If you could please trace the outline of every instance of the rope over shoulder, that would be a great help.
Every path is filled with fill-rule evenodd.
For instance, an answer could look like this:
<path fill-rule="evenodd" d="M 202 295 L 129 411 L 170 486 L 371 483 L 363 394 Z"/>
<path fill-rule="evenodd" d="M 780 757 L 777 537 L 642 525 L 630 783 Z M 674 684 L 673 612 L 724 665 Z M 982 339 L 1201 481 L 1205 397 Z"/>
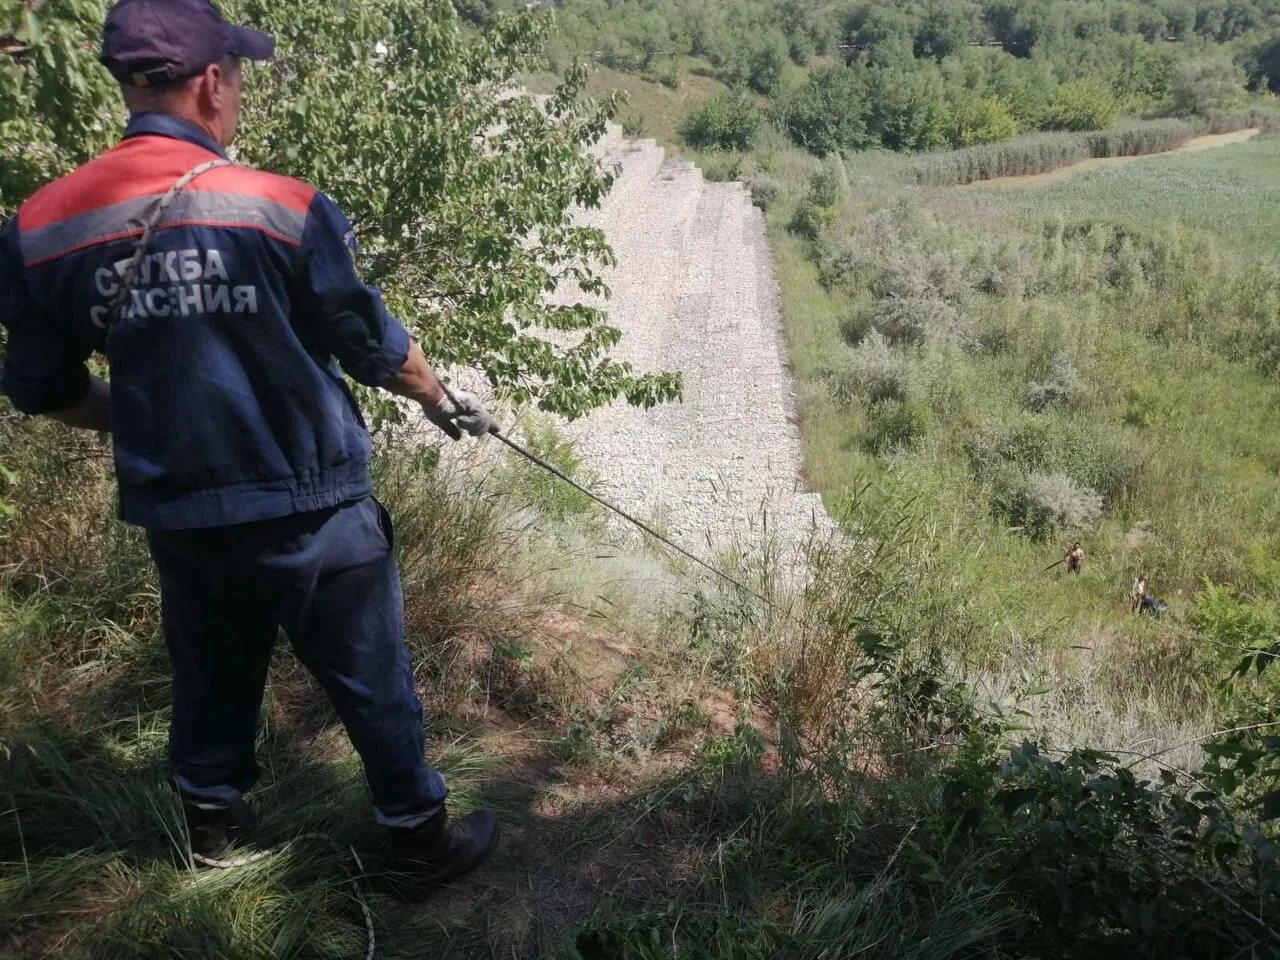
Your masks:
<path fill-rule="evenodd" d="M 121 276 L 121 283 L 102 320 L 94 318 L 92 322 L 104 329 L 118 317 L 126 299 L 136 285 L 138 269 L 149 244 L 152 233 L 177 195 L 199 176 L 213 169 L 232 165 L 230 161 L 220 157 L 199 164 L 180 177 L 156 203 L 144 221 L 132 220 L 128 224 L 141 226 L 142 231 L 134 250 Z"/>

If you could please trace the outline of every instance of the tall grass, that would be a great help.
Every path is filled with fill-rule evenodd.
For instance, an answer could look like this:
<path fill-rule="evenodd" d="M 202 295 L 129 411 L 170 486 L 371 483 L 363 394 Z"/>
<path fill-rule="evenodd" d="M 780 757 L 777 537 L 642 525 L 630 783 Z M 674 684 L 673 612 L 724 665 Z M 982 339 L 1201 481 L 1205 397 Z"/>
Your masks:
<path fill-rule="evenodd" d="M 1005 141 L 956 150 L 923 155 L 911 164 L 910 171 L 916 182 L 929 185 L 956 185 L 1004 177 L 1038 174 L 1094 157 L 1136 156 L 1174 150 L 1202 132 L 1223 132 L 1253 125 L 1251 114 L 1218 115 L 1213 125 L 1175 119 L 1132 122 L 1107 130 L 1072 133 L 1040 133 Z"/>

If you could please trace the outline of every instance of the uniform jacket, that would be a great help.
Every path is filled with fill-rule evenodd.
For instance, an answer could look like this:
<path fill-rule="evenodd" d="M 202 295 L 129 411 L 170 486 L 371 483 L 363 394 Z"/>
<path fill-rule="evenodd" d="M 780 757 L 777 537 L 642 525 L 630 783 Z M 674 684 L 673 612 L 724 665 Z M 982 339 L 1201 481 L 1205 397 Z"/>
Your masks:
<path fill-rule="evenodd" d="M 28 198 L 0 235 L 0 319 L 9 334 L 1 385 L 16 408 L 32 414 L 74 407 L 88 391 L 87 359 L 95 349 L 104 352 L 110 368 L 114 454 L 123 520 L 156 530 L 220 526 L 319 509 L 370 494 L 368 433 L 341 371 L 370 386 L 386 384 L 406 360 L 410 338 L 386 310 L 378 293 L 358 279 L 350 256 L 351 227 L 333 202 L 306 183 L 236 165 L 207 171 L 178 194 L 150 241 L 135 287 L 115 320 L 105 317 L 152 203 L 190 169 L 222 154 L 217 144 L 195 126 L 158 113 L 134 116 L 119 145 Z"/>

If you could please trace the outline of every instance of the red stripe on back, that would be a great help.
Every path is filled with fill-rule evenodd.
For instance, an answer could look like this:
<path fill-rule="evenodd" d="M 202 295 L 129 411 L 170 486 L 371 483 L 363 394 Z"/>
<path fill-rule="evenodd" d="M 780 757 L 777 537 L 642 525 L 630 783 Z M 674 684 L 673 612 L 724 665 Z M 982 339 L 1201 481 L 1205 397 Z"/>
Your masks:
<path fill-rule="evenodd" d="M 38 190 L 18 210 L 19 229 L 25 232 L 87 212 L 139 197 L 164 193 L 186 172 L 214 155 L 200 146 L 172 138 L 159 136 L 140 136 L 127 139 L 89 163 Z M 305 214 L 316 190 L 302 181 L 240 166 L 213 169 L 195 180 L 187 190 L 233 193 L 258 196 Z"/>

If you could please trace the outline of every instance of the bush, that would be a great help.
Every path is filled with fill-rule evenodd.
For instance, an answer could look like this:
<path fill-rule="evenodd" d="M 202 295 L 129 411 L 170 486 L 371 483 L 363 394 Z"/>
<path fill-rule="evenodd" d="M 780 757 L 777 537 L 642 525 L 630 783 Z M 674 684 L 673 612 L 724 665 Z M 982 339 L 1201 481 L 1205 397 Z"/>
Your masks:
<path fill-rule="evenodd" d="M 1071 403 L 1079 387 L 1079 376 L 1070 356 L 1062 351 L 1053 356 L 1046 379 L 1030 386 L 1024 396 L 1024 404 L 1028 409 L 1039 412 L 1067 406 Z"/>
<path fill-rule="evenodd" d="M 1052 99 L 1046 124 L 1048 128 L 1069 131 L 1099 130 L 1111 126 L 1115 119 L 1117 105 L 1114 95 L 1108 86 L 1096 80 L 1081 80 L 1062 84 L 1056 90 Z"/>
<path fill-rule="evenodd" d="M 1026 534 L 1038 540 L 1059 533 L 1078 534 L 1088 532 L 1095 527 L 1101 515 L 1103 503 L 1102 497 L 1094 491 L 1078 484 L 1065 474 L 1032 472 L 1028 478 L 1023 509 L 1022 525 Z"/>
<path fill-rule="evenodd" d="M 930 412 L 924 405 L 911 401 L 887 400 L 872 406 L 868 419 L 868 430 L 865 442 L 868 449 L 875 454 L 883 454 L 892 450 L 910 447 L 926 434 L 930 423 Z"/>
<path fill-rule="evenodd" d="M 821 164 L 811 177 L 807 197 L 814 203 L 821 206 L 834 206 L 844 199 L 848 190 L 848 183 L 843 164 L 838 157 L 830 157 Z"/>
<path fill-rule="evenodd" d="M 871 318 L 868 312 L 864 310 L 854 309 L 839 319 L 837 326 L 838 332 L 841 338 L 846 344 L 856 347 L 867 337 L 875 332 L 871 324 Z"/>
<path fill-rule="evenodd" d="M 967 318 L 951 303 L 937 297 L 925 296 L 898 297 L 890 296 L 878 300 L 873 309 L 872 326 L 890 342 L 897 344 L 921 344 L 925 342 L 961 344 L 967 340 L 969 329 Z"/>
<path fill-rule="evenodd" d="M 972 289 L 965 274 L 965 265 L 954 250 L 929 250 L 919 246 L 905 246 L 887 260 L 873 284 L 873 290 L 882 297 L 927 298 L 959 303 L 968 299 Z"/>
<path fill-rule="evenodd" d="M 966 441 L 966 450 L 972 472 L 977 479 L 999 487 L 1010 496 L 1020 493 L 1019 483 L 1012 480 L 1016 477 L 1024 478 L 1031 473 L 1064 473 L 1080 486 L 1098 492 L 1107 503 L 1116 503 L 1127 497 L 1139 484 L 1143 465 L 1140 455 L 1122 428 L 1079 417 L 1026 414 L 1012 422 L 993 424 L 977 431 Z"/>
<path fill-rule="evenodd" d="M 769 174 L 757 169 L 746 175 L 744 182 L 748 190 L 752 203 L 761 210 L 766 210 L 778 196 L 782 190 L 781 182 Z"/>
<path fill-rule="evenodd" d="M 722 93 L 705 102 L 693 111 L 680 127 L 680 134 L 686 144 L 696 147 L 744 150 L 749 148 L 762 120 L 761 114 L 749 97 L 739 94 Z"/>
<path fill-rule="evenodd" d="M 835 225 L 838 217 L 837 211 L 832 207 L 819 205 L 806 197 L 798 206 L 788 226 L 792 232 L 812 240 L 816 239 Z"/>
<path fill-rule="evenodd" d="M 744 163 L 744 155 L 734 152 L 717 150 L 702 156 L 699 161 L 701 171 L 705 179 L 711 182 L 725 182 L 739 180 Z"/>
<path fill-rule="evenodd" d="M 778 85 L 790 55 L 789 46 L 785 37 L 781 32 L 775 29 L 766 32 L 750 52 L 747 59 L 747 84 L 756 92 L 765 95 L 772 93 Z"/>
<path fill-rule="evenodd" d="M 856 400 L 864 398 L 873 405 L 889 401 L 903 402 L 907 394 L 907 371 L 901 359 L 893 354 L 887 340 L 877 331 L 871 331 L 851 353 L 846 368 L 830 376 L 831 391 L 837 401 L 846 407 Z"/>

